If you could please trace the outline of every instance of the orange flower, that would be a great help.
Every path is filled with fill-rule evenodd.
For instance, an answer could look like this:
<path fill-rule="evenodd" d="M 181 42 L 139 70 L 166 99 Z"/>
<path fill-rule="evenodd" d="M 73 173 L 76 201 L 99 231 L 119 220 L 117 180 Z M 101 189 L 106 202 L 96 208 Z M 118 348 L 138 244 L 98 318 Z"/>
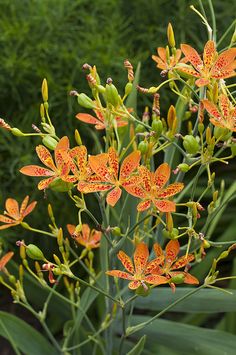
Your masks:
<path fill-rule="evenodd" d="M 37 203 L 36 201 L 33 202 L 28 205 L 29 197 L 30 196 L 26 196 L 23 201 L 19 209 L 19 203 L 14 199 L 10 198 L 9 197 L 6 201 L 5 205 L 6 211 L 4 211 L 4 215 L 0 215 L 0 222 L 3 222 L 4 224 L 0 226 L 0 230 L 12 227 L 17 225 L 21 223 L 26 216 L 32 212 L 35 207 Z"/>
<path fill-rule="evenodd" d="M 152 202 L 160 212 L 175 212 L 176 207 L 174 202 L 165 198 L 171 197 L 181 191 L 184 187 L 183 183 L 174 183 L 164 188 L 164 186 L 170 178 L 170 168 L 167 163 L 163 163 L 157 168 L 155 172 L 150 172 L 146 167 L 142 166 L 139 167 L 140 181 L 141 182 L 137 185 L 126 186 L 126 191 L 132 195 L 136 196 L 143 200 L 143 201 L 138 204 L 137 209 L 139 211 L 143 211 L 151 207 Z"/>
<path fill-rule="evenodd" d="M 169 59 L 168 57 L 166 48 L 160 47 L 158 47 L 157 50 L 158 56 L 154 55 L 152 55 L 152 59 L 157 63 L 157 68 L 168 71 L 174 69 L 175 65 L 180 62 L 181 54 L 181 50 L 179 49 L 176 50 L 175 54 L 169 56 Z"/>
<path fill-rule="evenodd" d="M 210 120 L 212 124 L 219 127 L 226 128 L 232 131 L 236 132 L 236 107 L 234 107 L 226 95 L 222 94 L 219 97 L 219 108 L 214 104 L 208 100 L 202 100 L 203 105 L 210 115 L 211 115 Z"/>
<path fill-rule="evenodd" d="M 84 193 L 88 193 L 90 192 L 112 190 L 108 194 L 106 200 L 109 205 L 114 206 L 117 202 L 121 196 L 122 191 L 121 187 L 127 189 L 127 186 L 137 183 L 140 178 L 136 175 L 132 175 L 139 165 L 141 155 L 140 151 L 136 150 L 127 156 L 122 163 L 119 170 L 119 164 L 118 155 L 116 151 L 113 147 L 109 147 L 108 153 L 104 153 L 94 156 L 90 156 L 89 163 L 91 168 L 95 174 L 95 182 L 79 182 L 78 186 L 78 190 Z"/>
<path fill-rule="evenodd" d="M 90 230 L 90 228 L 87 224 L 83 224 L 81 232 L 76 232 L 76 226 L 69 224 L 67 226 L 68 231 L 75 241 L 83 246 L 87 249 L 89 250 L 100 247 L 100 241 L 102 234 L 101 232 L 94 229 Z"/>
<path fill-rule="evenodd" d="M 15 253 L 11 251 L 5 254 L 5 255 L 1 257 L 0 262 L 0 271 L 2 271 L 5 267 L 6 265 L 10 260 L 13 256 L 14 254 Z"/>
<path fill-rule="evenodd" d="M 147 288 L 146 283 L 151 284 L 158 285 L 163 284 L 168 282 L 167 278 L 159 275 L 153 275 L 152 272 L 163 260 L 165 256 L 160 256 L 149 262 L 148 263 L 149 253 L 148 248 L 146 244 L 142 242 L 137 245 L 134 255 L 134 265 L 133 263 L 127 254 L 126 255 L 123 251 L 119 251 L 117 255 L 119 259 L 125 268 L 129 272 L 125 272 L 118 270 L 113 270 L 105 272 L 107 275 L 121 278 L 126 279 L 131 281 L 128 286 L 130 289 L 134 290 L 141 286 L 145 289 Z"/>
<path fill-rule="evenodd" d="M 68 175 L 70 169 L 67 164 L 63 161 L 62 156 L 62 151 L 69 151 L 69 140 L 67 136 L 63 136 L 65 137 L 61 138 L 57 145 L 54 153 L 55 157 L 55 164 L 51 154 L 48 149 L 41 145 L 37 146 L 36 149 L 37 154 L 42 163 L 46 165 L 49 169 L 40 166 L 34 165 L 29 165 L 24 167 L 20 169 L 20 172 L 26 175 L 31 176 L 38 176 L 36 177 L 42 176 L 49 177 L 49 178 L 41 180 L 38 185 L 38 189 L 41 190 L 48 188 L 50 184 L 57 178 L 62 178 Z"/>
<path fill-rule="evenodd" d="M 173 291 L 175 290 L 175 282 L 174 284 L 175 279 L 174 278 L 180 275 L 183 275 L 183 283 L 190 284 L 199 284 L 199 281 L 192 275 L 185 271 L 174 271 L 186 266 L 189 263 L 194 260 L 194 255 L 190 254 L 187 256 L 185 255 L 177 259 L 177 255 L 179 254 L 180 249 L 180 245 L 178 240 L 170 240 L 167 244 L 165 250 L 165 256 L 161 246 L 156 242 L 153 247 L 157 258 L 163 257 L 164 261 L 153 270 L 153 274 L 161 275 L 165 275 L 167 280 L 169 280 L 170 285 Z"/>
<path fill-rule="evenodd" d="M 236 55 L 236 48 L 231 48 L 223 52 L 218 56 L 215 45 L 215 41 L 209 40 L 204 47 L 203 60 L 194 48 L 186 44 L 181 44 L 181 49 L 185 56 L 187 60 L 192 64 L 193 68 L 188 66 L 184 67 L 178 65 L 178 70 L 186 73 L 198 78 L 200 78 L 196 80 L 196 85 L 200 87 L 210 84 L 210 79 L 223 79 L 231 77 L 236 74 L 234 70 L 236 67 L 235 57 Z"/>
<path fill-rule="evenodd" d="M 83 113 L 78 113 L 76 116 L 76 118 L 83 122 L 90 124 L 94 124 L 96 129 L 99 130 L 105 129 L 106 127 L 111 125 L 110 120 L 106 120 L 104 115 L 99 109 L 95 110 L 94 111 L 97 117 L 95 117 L 89 114 Z M 117 116 L 116 115 L 115 120 L 118 128 L 119 127 L 126 126 L 128 123 L 128 121 L 121 117 Z"/>

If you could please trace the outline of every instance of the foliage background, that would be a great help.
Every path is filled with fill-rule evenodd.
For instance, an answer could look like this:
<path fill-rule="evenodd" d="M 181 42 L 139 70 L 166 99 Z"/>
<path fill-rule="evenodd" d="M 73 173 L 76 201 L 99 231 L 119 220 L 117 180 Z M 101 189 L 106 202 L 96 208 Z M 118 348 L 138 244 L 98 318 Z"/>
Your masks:
<path fill-rule="evenodd" d="M 79 128 L 83 139 L 93 150 L 93 140 L 90 129 L 73 118 L 79 109 L 74 99 L 68 96 L 68 92 L 75 88 L 80 92 L 88 92 L 85 76 L 81 68 L 84 63 L 95 64 L 103 80 L 111 76 L 118 87 L 122 88 L 125 82 L 126 73 L 123 69 L 123 60 L 127 58 L 136 66 L 139 60 L 142 64 L 140 85 L 149 87 L 157 84 L 162 80 L 150 55 L 155 53 L 156 47 L 166 45 L 166 28 L 169 21 L 173 23 L 177 44 L 187 42 L 201 52 L 204 43 L 207 39 L 206 31 L 199 19 L 188 7 L 192 4 L 199 7 L 198 1 L 154 0 L 98 0 L 94 1 L 86 0 L 0 0 L 0 51 L 1 55 L 0 66 L 0 116 L 8 121 L 11 125 L 20 127 L 23 131 L 31 131 L 31 124 L 39 124 L 39 105 L 41 101 L 40 91 L 42 79 L 46 76 L 49 86 L 49 99 L 52 118 L 60 136 L 66 135 L 73 137 L 74 128 Z M 37 161 L 34 148 L 41 141 L 37 138 L 27 140 L 11 136 L 1 129 L 0 140 L 0 206 L 3 211 L 5 199 L 10 196 L 15 197 L 20 201 L 26 194 L 39 201 L 38 207 L 29 218 L 30 224 L 39 228 L 48 224 L 46 209 L 47 202 L 42 193 L 37 191 L 35 180 L 21 175 L 18 171 L 20 167 Z M 215 11 L 219 38 L 233 21 L 236 10 L 235 0 L 213 0 Z M 63 224 L 77 222 L 71 219 L 72 212 L 69 206 L 61 209 L 64 196 L 48 192 L 48 200 L 53 203 L 59 221 Z M 235 204 L 231 203 L 224 216 L 224 221 L 215 231 L 216 238 L 222 234 L 236 213 Z M 15 245 L 18 228 L 1 233 L 0 243 Z M 223 167 L 220 177 L 226 176 L 226 187 L 235 180 L 235 161 L 229 168 Z M 161 106 L 163 115 L 167 110 L 173 97 L 166 88 L 162 93 Z M 148 98 L 141 98 L 139 106 L 141 115 L 144 104 L 148 103 Z M 41 240 L 43 248 L 51 246 L 45 238 Z M 233 263 L 229 262 L 225 264 L 225 269 L 231 269 Z M 27 236 L 27 240 L 36 239 L 38 244 L 38 236 Z"/>

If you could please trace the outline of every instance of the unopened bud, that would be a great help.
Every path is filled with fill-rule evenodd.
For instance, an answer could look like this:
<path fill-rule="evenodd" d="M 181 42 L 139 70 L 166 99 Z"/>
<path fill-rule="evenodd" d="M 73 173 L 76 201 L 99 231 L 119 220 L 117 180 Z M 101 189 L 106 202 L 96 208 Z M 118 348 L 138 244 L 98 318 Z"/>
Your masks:
<path fill-rule="evenodd" d="M 95 107 L 95 105 L 92 99 L 89 98 L 86 94 L 82 93 L 77 95 L 77 100 L 79 104 L 80 105 L 85 108 L 92 109 L 96 108 Z"/>
<path fill-rule="evenodd" d="M 11 133 L 15 136 L 20 136 L 18 137 L 23 136 L 25 135 L 22 131 L 17 128 L 13 127 L 15 128 L 11 128 Z"/>
<path fill-rule="evenodd" d="M 167 29 L 167 36 L 170 47 L 175 47 L 175 40 L 174 33 L 171 23 L 169 23 Z"/>
<path fill-rule="evenodd" d="M 27 256 L 31 258 L 31 259 L 38 260 L 45 260 L 45 258 L 42 252 L 37 246 L 33 244 L 30 244 L 26 246 L 26 252 Z"/>
<path fill-rule="evenodd" d="M 48 88 L 47 81 L 44 77 L 42 84 L 42 97 L 44 102 L 47 102 L 48 100 Z"/>
<path fill-rule="evenodd" d="M 49 135 L 45 135 L 47 136 L 43 137 L 42 142 L 44 145 L 45 146 L 50 149 L 52 150 L 56 150 L 55 149 L 58 143 L 58 141 Z"/>

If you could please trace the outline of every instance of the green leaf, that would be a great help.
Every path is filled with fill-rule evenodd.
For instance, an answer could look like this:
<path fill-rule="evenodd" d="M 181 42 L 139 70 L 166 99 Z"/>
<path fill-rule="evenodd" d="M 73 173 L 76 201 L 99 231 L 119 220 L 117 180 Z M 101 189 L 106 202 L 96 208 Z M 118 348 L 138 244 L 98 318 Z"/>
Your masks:
<path fill-rule="evenodd" d="M 144 329 L 144 331 L 147 336 L 147 340 L 146 347 L 153 350 L 153 353 L 158 353 L 157 350 L 160 344 L 174 350 L 181 355 L 197 354 L 206 355 L 220 355 L 224 354 L 231 355 L 235 354 L 236 342 L 236 336 L 227 333 L 222 331 L 207 329 L 209 328 L 202 328 L 198 327 L 162 319 L 158 319 Z M 133 316 L 133 325 L 139 324 L 148 320 L 150 318 L 146 316 Z M 142 334 L 142 332 L 137 332 L 133 337 L 138 339 Z"/>
<path fill-rule="evenodd" d="M 2 336 L 15 345 L 15 347 L 27 355 L 33 354 L 34 355 L 54 355 L 59 354 L 48 341 L 45 337 L 44 337 L 37 331 L 29 325 L 24 321 L 15 316 L 5 312 L 0 311 L 0 335 Z"/>
<path fill-rule="evenodd" d="M 129 355 L 138 355 L 142 354 L 144 347 L 146 339 L 146 335 L 143 335 L 136 345 L 126 354 Z"/>
<path fill-rule="evenodd" d="M 203 289 L 196 293 L 191 296 L 191 297 L 184 300 L 180 303 L 173 307 L 170 312 L 207 313 L 230 312 L 236 311 L 236 290 L 228 289 L 226 290 L 232 292 L 232 295 L 230 295 L 220 291 L 211 289 Z M 145 310 L 152 310 L 159 311 L 165 308 L 178 299 L 182 297 L 190 291 L 190 288 L 183 287 L 177 288 L 175 293 L 173 294 L 170 289 L 166 287 L 153 289 L 151 293 L 148 298 L 138 298 L 135 304 L 135 308 Z"/>

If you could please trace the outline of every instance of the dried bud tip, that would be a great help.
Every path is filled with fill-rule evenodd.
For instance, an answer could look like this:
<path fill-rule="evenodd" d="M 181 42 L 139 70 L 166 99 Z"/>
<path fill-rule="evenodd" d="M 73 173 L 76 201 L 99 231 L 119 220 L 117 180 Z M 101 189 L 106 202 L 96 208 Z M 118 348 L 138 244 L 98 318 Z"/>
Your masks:
<path fill-rule="evenodd" d="M 84 63 L 86 64 L 83 64 L 82 69 L 83 70 L 91 70 L 92 68 L 88 63 Z"/>
<path fill-rule="evenodd" d="M 11 126 L 5 122 L 1 117 L 0 119 L 0 127 L 1 127 L 7 130 L 11 130 Z"/>
<path fill-rule="evenodd" d="M 21 246 L 26 246 L 24 242 L 19 240 L 17 241 L 16 242 L 16 246 L 20 247 Z"/>
<path fill-rule="evenodd" d="M 71 90 L 69 93 L 70 96 L 77 96 L 78 94 L 79 93 L 75 90 Z"/>
<path fill-rule="evenodd" d="M 110 78 L 107 78 L 106 83 L 109 85 L 113 83 L 113 82 L 112 78 L 108 77 Z"/>
<path fill-rule="evenodd" d="M 36 125 L 32 124 L 32 126 L 33 130 L 37 132 L 38 133 L 43 133 L 41 131 Z"/>

